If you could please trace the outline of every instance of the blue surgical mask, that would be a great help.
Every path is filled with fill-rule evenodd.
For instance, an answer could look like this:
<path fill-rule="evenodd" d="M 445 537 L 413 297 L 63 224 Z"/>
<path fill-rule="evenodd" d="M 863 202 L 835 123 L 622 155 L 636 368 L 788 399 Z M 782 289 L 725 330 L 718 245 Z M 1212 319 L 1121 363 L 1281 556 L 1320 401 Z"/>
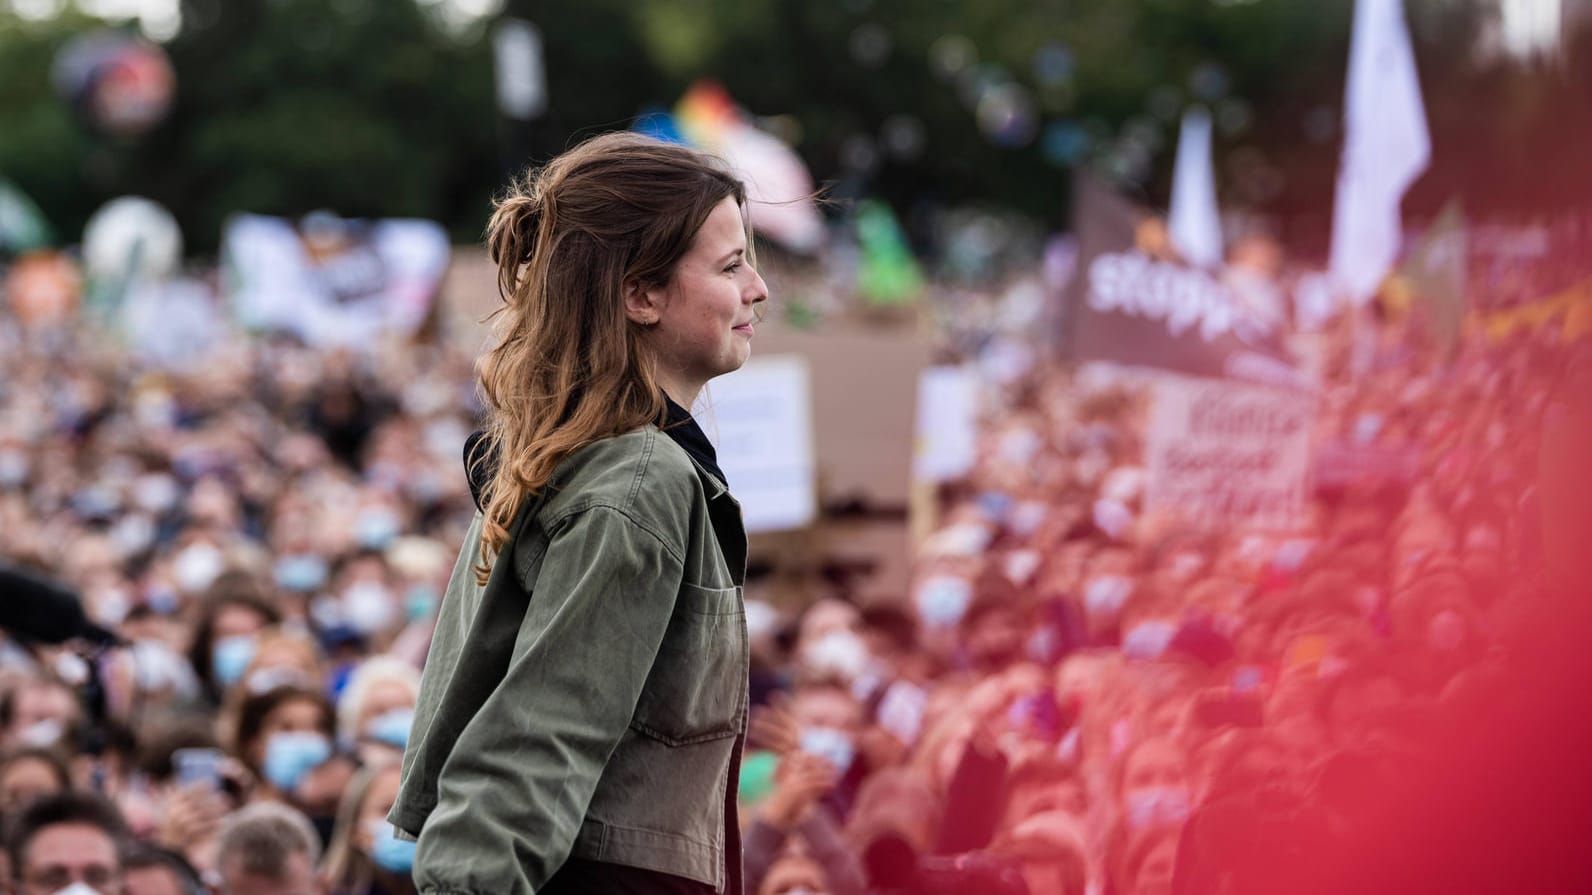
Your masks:
<path fill-rule="evenodd" d="M 302 593 L 314 591 L 323 585 L 327 577 L 327 566 L 324 560 L 313 554 L 296 554 L 282 557 L 276 564 L 273 574 L 278 585 L 286 590 Z"/>
<path fill-rule="evenodd" d="M 972 598 L 972 586 L 966 579 L 944 575 L 940 575 L 924 580 L 918 589 L 916 603 L 923 621 L 931 627 L 948 628 L 957 625 L 964 616 Z"/>
<path fill-rule="evenodd" d="M 850 736 L 843 731 L 828 727 L 815 726 L 804 729 L 800 736 L 800 747 L 802 751 L 826 759 L 838 772 L 843 773 L 850 768 L 855 754 L 855 748 Z"/>
<path fill-rule="evenodd" d="M 254 656 L 256 648 L 255 638 L 251 635 L 240 635 L 223 639 L 215 643 L 212 649 L 212 669 L 215 679 L 226 688 L 239 681 Z"/>
<path fill-rule="evenodd" d="M 307 773 L 331 757 L 332 749 L 328 738 L 318 732 L 279 732 L 268 739 L 263 770 L 265 778 L 280 792 L 291 793 Z"/>
<path fill-rule="evenodd" d="M 979 507 L 987 517 L 996 520 L 1004 520 L 1013 503 L 1013 499 L 1009 494 L 993 491 L 978 494 L 976 501 Z"/>
<path fill-rule="evenodd" d="M 376 865 L 387 872 L 407 877 L 412 872 L 417 847 L 417 843 L 396 838 L 394 827 L 388 821 L 379 821 L 372 824 L 371 831 L 373 842 L 371 857 Z"/>
<path fill-rule="evenodd" d="M 412 623 L 427 619 L 435 613 L 438 603 L 437 593 L 433 587 L 423 584 L 418 584 L 411 587 L 405 595 L 405 614 L 406 620 Z"/>
<path fill-rule="evenodd" d="M 145 592 L 144 599 L 145 604 L 156 613 L 162 615 L 169 615 L 175 613 L 181 605 L 177 593 L 164 585 L 153 585 Z"/>
<path fill-rule="evenodd" d="M 365 739 L 385 744 L 400 749 L 405 748 L 416 715 L 412 708 L 401 708 L 387 712 L 370 721 L 365 728 L 364 735 Z"/>
<path fill-rule="evenodd" d="M 401 522 L 395 513 L 383 508 L 374 508 L 363 511 L 356 518 L 354 526 L 356 538 L 361 546 L 370 549 L 384 549 L 400 534 Z"/>

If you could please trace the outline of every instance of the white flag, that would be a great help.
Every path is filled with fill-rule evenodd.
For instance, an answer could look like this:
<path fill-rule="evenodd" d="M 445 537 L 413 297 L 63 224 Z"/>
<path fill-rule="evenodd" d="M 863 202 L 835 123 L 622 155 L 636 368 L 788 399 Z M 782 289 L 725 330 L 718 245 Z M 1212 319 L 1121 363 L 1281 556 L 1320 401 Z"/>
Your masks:
<path fill-rule="evenodd" d="M 1330 270 L 1334 282 L 1356 302 L 1362 304 L 1373 295 L 1397 257 L 1402 234 L 1400 204 L 1404 192 L 1428 166 L 1431 148 L 1420 86 L 1400 0 L 1357 0 L 1345 100 L 1345 134 L 1335 202 Z"/>
<path fill-rule="evenodd" d="M 1170 237 L 1181 255 L 1193 264 L 1208 268 L 1219 267 L 1223 260 L 1223 244 L 1213 168 L 1211 118 L 1203 108 L 1196 107 L 1189 110 L 1183 118 L 1179 140 L 1170 209 Z"/>
<path fill-rule="evenodd" d="M 499 110 L 504 117 L 528 121 L 538 118 L 546 111 L 548 98 L 541 33 L 535 25 L 522 19 L 504 18 L 494 28 L 493 37 L 495 69 Z"/>

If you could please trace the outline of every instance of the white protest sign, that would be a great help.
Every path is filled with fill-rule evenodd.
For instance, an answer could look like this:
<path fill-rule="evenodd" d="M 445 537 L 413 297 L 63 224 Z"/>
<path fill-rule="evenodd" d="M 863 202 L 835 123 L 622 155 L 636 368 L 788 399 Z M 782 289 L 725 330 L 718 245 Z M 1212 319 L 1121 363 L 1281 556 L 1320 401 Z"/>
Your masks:
<path fill-rule="evenodd" d="M 918 384 L 914 479 L 923 482 L 945 482 L 966 475 L 974 465 L 976 450 L 978 382 L 973 370 L 958 366 L 940 366 L 923 369 Z"/>
<path fill-rule="evenodd" d="M 1239 522 L 1260 529 L 1288 529 L 1301 522 L 1309 483 L 1311 426 L 1315 410 L 1314 399 L 1308 394 L 1195 378 L 1165 377 L 1157 380 L 1149 430 L 1147 508 L 1168 511 L 1202 526 Z"/>
<path fill-rule="evenodd" d="M 281 329 L 295 333 L 309 344 L 368 347 L 383 333 L 413 334 L 424 322 L 450 261 L 451 249 L 445 230 L 434 221 L 416 219 L 346 220 L 315 214 L 298 223 L 275 217 L 239 213 L 229 220 L 223 232 L 224 291 L 238 321 L 248 329 Z"/>
<path fill-rule="evenodd" d="M 540 30 L 533 24 L 522 19 L 506 18 L 498 22 L 492 34 L 499 110 L 505 117 L 531 121 L 545 113 L 548 101 L 542 36 Z"/>
<path fill-rule="evenodd" d="M 718 461 L 741 508 L 747 532 L 790 530 L 807 526 L 818 517 L 809 367 L 803 357 L 788 355 L 750 360 L 742 369 L 715 380 L 709 387 L 707 408 L 697 416 L 717 451 Z"/>

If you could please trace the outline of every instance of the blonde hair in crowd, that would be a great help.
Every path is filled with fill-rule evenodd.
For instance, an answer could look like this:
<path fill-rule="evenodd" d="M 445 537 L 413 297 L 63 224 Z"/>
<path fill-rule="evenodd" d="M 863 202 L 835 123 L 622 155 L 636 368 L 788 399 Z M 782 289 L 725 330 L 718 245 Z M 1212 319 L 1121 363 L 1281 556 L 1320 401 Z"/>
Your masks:
<path fill-rule="evenodd" d="M 320 872 L 323 879 L 327 880 L 337 892 L 363 892 L 368 889 L 374 875 L 370 860 L 355 847 L 354 840 L 365 803 L 374 785 L 383 774 L 400 772 L 400 766 L 395 762 L 364 767 L 357 772 L 345 789 L 339 802 L 332 835 Z"/>
<path fill-rule="evenodd" d="M 590 139 L 516 181 L 497 204 L 486 234 L 490 255 L 499 268 L 499 292 L 505 303 L 496 313 L 496 343 L 478 363 L 481 396 L 487 410 L 486 433 L 498 456 L 483 502 L 484 524 L 477 580 L 483 584 L 525 498 L 542 493 L 559 462 L 579 447 L 664 420 L 666 405 L 641 328 L 626 317 L 623 297 L 628 283 L 651 289 L 669 284 L 676 265 L 715 206 L 729 196 L 744 207 L 746 190 L 717 157 L 633 133 L 613 133 Z"/>

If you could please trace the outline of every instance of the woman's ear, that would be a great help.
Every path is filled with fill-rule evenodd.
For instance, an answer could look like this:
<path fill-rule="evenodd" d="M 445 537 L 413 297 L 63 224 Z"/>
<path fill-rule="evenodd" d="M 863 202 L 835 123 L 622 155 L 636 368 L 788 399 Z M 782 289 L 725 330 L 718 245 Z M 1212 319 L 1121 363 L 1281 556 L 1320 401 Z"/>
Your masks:
<path fill-rule="evenodd" d="M 641 281 L 632 279 L 625 282 L 623 289 L 626 316 L 630 321 L 643 326 L 655 325 L 661 317 L 664 303 L 663 290 L 646 287 Z"/>

